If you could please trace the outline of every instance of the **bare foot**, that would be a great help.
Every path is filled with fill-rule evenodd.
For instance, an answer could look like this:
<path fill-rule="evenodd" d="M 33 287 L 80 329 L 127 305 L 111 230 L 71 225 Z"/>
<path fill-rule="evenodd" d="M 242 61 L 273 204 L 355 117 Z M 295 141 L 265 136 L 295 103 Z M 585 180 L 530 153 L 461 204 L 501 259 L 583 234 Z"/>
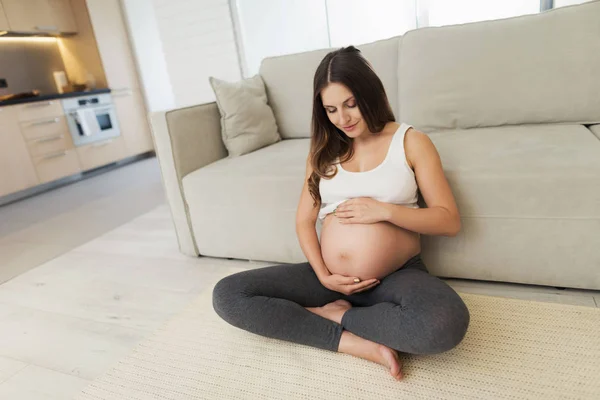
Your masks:
<path fill-rule="evenodd" d="M 374 362 L 389 368 L 391 376 L 400 381 L 403 377 L 401 370 L 401 363 L 397 351 L 379 343 L 373 342 L 355 335 L 348 331 L 344 330 L 338 347 L 338 352 L 349 354 Z M 327 319 L 341 324 L 341 320 L 345 312 L 352 307 L 351 303 L 344 300 L 338 300 L 321 307 L 307 308 L 306 309 Z"/>
<path fill-rule="evenodd" d="M 379 344 L 379 351 L 383 359 L 384 363 L 383 365 L 390 369 L 390 373 L 395 379 L 400 380 L 404 377 L 401 370 L 402 365 L 399 358 L 397 351 L 381 344 Z"/>
<path fill-rule="evenodd" d="M 341 299 L 325 305 L 321 307 L 313 307 L 315 308 L 306 307 L 306 309 L 312 312 L 325 318 L 340 324 L 343 316 L 346 311 L 352 307 L 351 303 L 347 301 Z"/>
<path fill-rule="evenodd" d="M 371 361 L 375 362 L 388 368 L 393 378 L 400 381 L 403 377 L 401 370 L 401 364 L 397 351 L 381 344 L 376 343 L 355 335 L 348 331 L 343 331 L 338 350 L 340 352 L 352 355 Z"/>

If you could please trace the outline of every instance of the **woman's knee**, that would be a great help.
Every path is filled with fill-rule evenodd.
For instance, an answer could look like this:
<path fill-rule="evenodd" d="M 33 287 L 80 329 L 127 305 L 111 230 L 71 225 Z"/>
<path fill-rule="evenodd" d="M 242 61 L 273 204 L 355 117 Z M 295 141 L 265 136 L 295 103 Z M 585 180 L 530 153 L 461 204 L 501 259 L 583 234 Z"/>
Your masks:
<path fill-rule="evenodd" d="M 212 296 L 213 309 L 220 317 L 229 322 L 229 321 L 234 318 L 235 309 L 239 309 L 239 303 L 243 296 L 243 286 L 239 276 L 236 274 L 225 277 L 218 282 L 213 289 Z"/>
<path fill-rule="evenodd" d="M 457 294 L 457 299 L 452 302 L 436 308 L 429 314 L 429 318 L 424 329 L 422 339 L 422 347 L 419 354 L 435 354 L 445 352 L 454 348 L 460 344 L 467 332 L 470 321 L 470 314 L 468 309 L 460 297 Z"/>

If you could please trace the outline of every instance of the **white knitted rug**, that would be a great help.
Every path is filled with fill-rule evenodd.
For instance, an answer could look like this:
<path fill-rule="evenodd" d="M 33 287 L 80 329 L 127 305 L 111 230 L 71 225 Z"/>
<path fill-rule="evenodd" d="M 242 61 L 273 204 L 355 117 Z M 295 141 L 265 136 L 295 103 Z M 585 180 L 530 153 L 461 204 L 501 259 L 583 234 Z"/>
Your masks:
<path fill-rule="evenodd" d="M 212 290 L 213 284 L 181 313 L 137 346 L 131 354 L 86 388 L 77 399 L 84 400 L 116 400 L 267 399 L 502 399 L 600 399 L 600 309 L 466 294 L 460 294 L 471 311 L 471 325 L 462 343 L 452 351 L 432 356 L 402 355 L 404 380 L 396 382 L 384 367 L 352 356 L 266 338 L 243 331 L 227 324 L 214 313 L 212 306 Z"/>

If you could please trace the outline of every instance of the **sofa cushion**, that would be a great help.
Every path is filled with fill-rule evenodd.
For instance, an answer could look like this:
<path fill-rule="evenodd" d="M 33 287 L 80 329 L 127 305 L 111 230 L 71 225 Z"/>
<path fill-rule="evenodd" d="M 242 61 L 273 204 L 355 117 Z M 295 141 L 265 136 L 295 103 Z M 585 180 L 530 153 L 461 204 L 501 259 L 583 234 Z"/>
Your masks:
<path fill-rule="evenodd" d="M 297 240 L 295 230 L 295 216 L 302 188 L 306 162 L 311 139 L 288 139 L 239 157 L 222 159 L 187 175 L 182 182 L 199 251 L 201 255 L 259 260 L 302 260 L 304 257 Z M 272 242 L 273 246 L 265 245 Z"/>
<path fill-rule="evenodd" d="M 589 128 L 600 140 L 600 124 L 596 124 L 589 127 Z"/>
<path fill-rule="evenodd" d="M 600 288 L 598 238 L 600 231 L 600 141 L 583 125 L 530 125 L 433 132 L 429 134 L 440 154 L 446 175 L 457 201 L 462 219 L 462 229 L 458 237 L 422 236 L 423 257 L 431 272 L 438 276 L 586 288 Z"/>
<path fill-rule="evenodd" d="M 530 125 L 478 129 L 438 131 L 429 134 L 440 154 L 446 175 L 456 198 L 463 222 L 460 234 L 456 237 L 422 235 L 423 256 L 432 274 L 439 276 L 589 288 L 600 288 L 600 276 L 594 266 L 600 264 L 600 253 L 597 248 L 600 215 L 600 141 L 583 125 Z M 236 158 L 219 160 L 187 175 L 183 180 L 183 188 L 199 252 L 203 255 L 280 262 L 306 262 L 295 233 L 295 216 L 303 182 L 310 139 L 293 139 L 284 141 Z M 321 225 L 317 223 L 316 228 L 319 236 Z"/>
<path fill-rule="evenodd" d="M 428 134 L 440 154 L 446 176 L 452 186 L 462 217 L 561 218 L 600 218 L 600 142 L 583 125 L 525 125 L 515 126 L 432 132 Z"/>
<path fill-rule="evenodd" d="M 267 58 L 262 61 L 259 73 L 264 80 L 270 105 L 273 109 L 279 130 L 282 138 L 305 138 L 310 137 L 310 128 L 312 113 L 313 81 L 315 71 L 325 55 L 335 49 L 323 49 L 301 53 Z M 396 112 L 398 103 L 397 94 L 398 83 L 397 78 L 398 48 L 400 37 L 393 38 L 356 46 L 371 64 L 383 83 L 393 111 Z"/>
<path fill-rule="evenodd" d="M 273 113 L 268 103 L 263 81 L 260 75 L 232 83 L 217 79 L 209 76 L 209 81 L 215 93 L 217 103 L 221 116 L 221 128 L 223 141 L 229 153 L 229 157 L 236 157 L 275 143 L 281 140 Z"/>
<path fill-rule="evenodd" d="M 539 14 L 459 25 L 418 29 L 407 32 L 403 37 L 399 60 L 399 87 L 400 117 L 425 132 L 441 129 L 470 128 L 509 125 L 554 123 L 572 123 L 585 124 L 600 123 L 600 12 L 600 2 L 593 2 L 572 7 L 561 8 Z"/>

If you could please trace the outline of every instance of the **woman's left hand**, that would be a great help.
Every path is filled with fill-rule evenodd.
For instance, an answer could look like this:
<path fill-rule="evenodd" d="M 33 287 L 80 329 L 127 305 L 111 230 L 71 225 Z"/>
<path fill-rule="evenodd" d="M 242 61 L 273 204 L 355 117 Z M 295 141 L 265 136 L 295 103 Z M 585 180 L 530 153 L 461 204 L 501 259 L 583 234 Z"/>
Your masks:
<path fill-rule="evenodd" d="M 342 203 L 335 209 L 334 214 L 338 219 L 340 223 L 354 223 L 369 224 L 387 220 L 388 216 L 388 211 L 384 203 L 378 201 L 372 198 L 366 197 L 359 198 L 353 198 Z"/>

